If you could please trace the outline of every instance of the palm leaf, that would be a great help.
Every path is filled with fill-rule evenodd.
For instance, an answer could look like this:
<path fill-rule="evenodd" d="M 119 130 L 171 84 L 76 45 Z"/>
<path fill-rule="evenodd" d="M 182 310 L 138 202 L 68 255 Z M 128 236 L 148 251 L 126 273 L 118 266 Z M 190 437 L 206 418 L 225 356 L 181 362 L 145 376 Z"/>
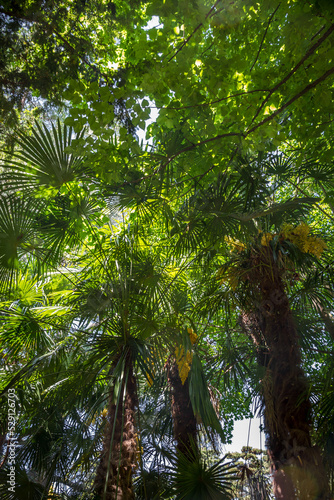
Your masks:
<path fill-rule="evenodd" d="M 40 186 L 60 188 L 64 184 L 72 181 L 79 172 L 84 160 L 80 157 L 76 157 L 66 152 L 66 148 L 70 147 L 72 140 L 81 138 L 85 132 L 84 130 L 74 137 L 72 129 L 64 125 L 62 127 L 58 119 L 57 126 L 51 125 L 51 132 L 45 125 L 41 126 L 37 123 L 32 130 L 32 135 L 20 135 L 18 143 L 19 145 L 19 150 L 13 154 L 12 159 L 7 159 L 3 164 L 4 169 L 3 182 L 7 189 L 11 191 L 20 189 L 22 191 L 34 189 Z"/>
<path fill-rule="evenodd" d="M 220 421 L 213 406 L 202 366 L 198 355 L 194 352 L 189 379 L 189 393 L 193 409 L 195 416 L 201 420 L 205 429 L 208 429 L 208 435 L 210 438 L 210 430 L 216 432 L 224 442 L 225 436 Z"/>
<path fill-rule="evenodd" d="M 178 454 L 178 456 L 174 457 L 173 464 L 169 469 L 169 474 L 173 484 L 173 489 L 176 500 L 228 500 L 233 498 L 232 488 L 234 482 L 237 478 L 235 465 L 232 461 L 226 462 L 224 457 L 213 465 L 208 466 L 200 456 L 191 460 L 182 454 Z"/>

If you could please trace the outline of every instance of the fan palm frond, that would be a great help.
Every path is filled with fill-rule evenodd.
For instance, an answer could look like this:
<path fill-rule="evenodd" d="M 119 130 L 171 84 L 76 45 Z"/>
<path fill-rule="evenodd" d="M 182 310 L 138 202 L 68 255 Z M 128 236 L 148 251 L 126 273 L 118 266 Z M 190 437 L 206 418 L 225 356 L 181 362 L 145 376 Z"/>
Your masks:
<path fill-rule="evenodd" d="M 20 259 L 24 259 L 22 264 L 24 268 L 30 257 L 38 253 L 39 242 L 36 236 L 35 217 L 38 212 L 43 206 L 42 202 L 11 195 L 9 196 L 2 195 L 0 198 L 0 272 L 2 276 L 2 285 L 12 281 L 16 274 L 19 267 L 19 263 Z"/>
<path fill-rule="evenodd" d="M 233 498 L 233 494 L 232 490 L 234 481 L 237 480 L 236 468 L 233 461 L 226 461 L 225 456 L 216 463 L 210 466 L 206 464 L 202 457 L 197 456 L 192 460 L 180 453 L 174 460 L 173 464 L 169 469 L 169 475 L 172 482 L 176 500 L 229 500 Z"/>
<path fill-rule="evenodd" d="M 14 153 L 11 160 L 6 160 L 3 164 L 4 169 L 3 182 L 9 192 L 18 191 L 16 190 L 30 191 L 40 186 L 57 188 L 58 189 L 64 184 L 72 181 L 78 173 L 83 163 L 82 157 L 76 157 L 66 152 L 66 150 L 71 144 L 73 140 L 81 138 L 85 132 L 84 130 L 74 137 L 72 127 L 62 126 L 58 119 L 57 126 L 51 123 L 51 131 L 44 123 L 41 127 L 37 122 L 32 130 L 32 135 L 20 135 L 18 143 L 19 147 L 18 151 Z"/>

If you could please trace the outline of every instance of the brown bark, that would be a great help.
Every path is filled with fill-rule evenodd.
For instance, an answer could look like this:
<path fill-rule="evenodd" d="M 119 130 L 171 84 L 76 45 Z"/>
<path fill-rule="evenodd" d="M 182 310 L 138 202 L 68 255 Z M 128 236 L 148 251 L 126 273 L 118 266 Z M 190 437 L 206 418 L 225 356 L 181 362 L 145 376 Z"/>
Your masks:
<path fill-rule="evenodd" d="M 94 490 L 97 498 L 105 500 L 134 500 L 134 495 L 132 485 L 132 474 L 133 470 L 136 465 L 137 449 L 135 417 L 135 412 L 138 404 L 137 397 L 136 382 L 133 373 L 132 363 L 129 357 L 126 362 L 125 379 L 122 385 L 122 389 L 119 404 L 117 410 L 117 403 L 114 402 L 114 392 L 112 388 L 110 393 L 107 420 L 105 426 L 102 455 L 97 470 L 94 485 Z M 126 388 L 125 381 L 127 377 Z M 128 377 L 126 374 L 128 369 Z"/>
<path fill-rule="evenodd" d="M 265 425 L 267 436 L 267 443 L 273 475 L 275 499 L 284 500 L 319 500 L 328 498 L 328 482 L 319 449 L 311 444 L 310 432 L 311 428 L 311 406 L 308 395 L 308 383 L 301 367 L 301 358 L 297 332 L 282 278 L 283 269 L 274 260 L 270 247 L 264 247 L 259 251 L 253 253 L 250 258 L 248 279 L 251 284 L 252 299 L 258 302 L 257 307 L 248 313 L 244 312 L 241 318 L 241 324 L 244 330 L 252 339 L 258 350 L 258 362 L 264 369 L 264 375 L 261 381 L 262 395 L 265 405 Z"/>
<path fill-rule="evenodd" d="M 197 433 L 196 420 L 191 403 L 189 393 L 189 382 L 187 378 L 184 384 L 182 384 L 179 374 L 178 367 L 176 361 L 169 359 L 166 364 L 168 381 L 171 391 L 171 407 L 172 413 L 174 438 L 177 444 L 177 451 L 182 453 L 192 461 L 194 458 L 194 451 L 197 452 L 196 443 Z"/>

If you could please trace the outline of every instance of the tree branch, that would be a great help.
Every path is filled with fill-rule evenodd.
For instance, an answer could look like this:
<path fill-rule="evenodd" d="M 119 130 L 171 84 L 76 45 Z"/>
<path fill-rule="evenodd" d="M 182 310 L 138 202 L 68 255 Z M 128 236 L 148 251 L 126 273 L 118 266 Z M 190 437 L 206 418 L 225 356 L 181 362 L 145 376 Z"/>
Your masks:
<path fill-rule="evenodd" d="M 204 140 L 190 146 L 188 146 L 182 149 L 173 155 L 169 158 L 168 158 L 166 162 L 155 170 L 154 174 L 157 173 L 166 168 L 167 165 L 176 158 L 183 153 L 189 151 L 207 143 L 215 141 L 220 139 L 222 138 L 235 136 L 233 137 L 245 137 L 245 134 L 244 134 L 240 132 L 229 132 L 231 133 L 226 133 L 210 138 Z M 211 167 L 210 170 L 212 169 Z"/>
<path fill-rule="evenodd" d="M 97 66 L 91 63 L 83 56 L 79 56 L 82 61 L 90 67 L 96 72 L 100 75 L 104 77 L 108 83 L 108 75 L 105 75 L 107 74 L 101 72 Z M 57 30 L 53 29 L 53 31 L 58 38 L 74 53 L 78 55 L 77 51 Z M 45 24 L 47 23 L 42 23 Z"/>
<path fill-rule="evenodd" d="M 35 18 L 37 17 L 33 14 L 31 16 L 25 15 L 27 14 L 22 14 L 17 11 L 14 12 L 14 11 L 3 9 L 5 8 L 1 7 L 0 14 L 2 14 L 13 19 L 17 19 L 28 22 L 39 23 L 40 21 L 41 20 Z"/>
<path fill-rule="evenodd" d="M 303 195 L 307 197 L 309 195 L 297 185 L 289 179 L 286 179 L 288 183 L 292 185 L 296 190 L 300 191 Z M 331 220 L 334 221 L 334 217 L 333 217 L 324 210 L 321 207 L 318 203 L 314 203 L 314 204 L 317 208 L 320 211 L 327 217 Z"/>
<path fill-rule="evenodd" d="M 278 83 L 272 88 L 268 95 L 261 104 L 254 116 L 251 123 L 253 123 L 261 111 L 264 106 L 269 100 L 272 94 L 288 81 L 299 68 L 317 49 L 332 33 L 334 30 L 334 24 L 332 24 L 328 30 L 324 34 L 306 53 L 303 57 L 287 75 Z"/>
<path fill-rule="evenodd" d="M 224 170 L 220 172 L 223 174 L 225 173 L 228 167 L 229 167 L 238 151 L 238 144 L 233 150 L 231 155 L 228 161 L 225 166 Z M 196 182 L 200 182 L 203 177 L 204 177 L 218 165 L 213 165 L 203 173 L 196 176 L 191 177 L 191 180 L 195 180 L 196 178 Z M 190 188 L 189 190 L 184 193 L 184 196 L 192 189 Z"/>
<path fill-rule="evenodd" d="M 221 134 L 204 140 L 186 147 L 176 153 L 169 158 L 165 163 L 155 170 L 155 173 L 159 172 L 163 169 L 174 159 L 184 152 L 189 151 L 202 145 L 227 137 L 245 137 L 249 135 L 258 128 L 267 122 L 271 121 L 271 120 L 294 102 L 305 94 L 310 90 L 315 87 L 329 76 L 334 73 L 334 66 L 327 71 L 319 78 L 308 85 L 301 91 L 293 97 L 282 106 L 273 113 L 267 117 L 259 123 L 244 133 L 240 132 L 233 132 Z"/>
<path fill-rule="evenodd" d="M 204 103 L 199 104 L 176 107 L 167 106 L 169 107 L 161 106 L 162 107 L 156 106 L 155 108 L 153 105 L 151 109 L 164 109 L 168 110 L 170 109 L 177 110 L 188 109 L 192 108 L 210 106 L 216 104 L 225 100 L 231 99 L 240 96 L 248 95 L 249 94 L 261 92 L 262 93 L 266 92 L 270 92 L 270 89 L 253 89 L 255 90 L 246 91 L 235 94 L 230 95 L 213 101 L 211 101 Z"/>
<path fill-rule="evenodd" d="M 321 33 L 325 27 L 325 25 L 324 25 L 317 31 L 319 32 L 315 33 L 316 34 L 312 36 L 311 41 L 313 41 L 314 37 L 315 39 L 317 35 Z"/>
<path fill-rule="evenodd" d="M 329 76 L 334 73 L 334 66 L 328 70 L 319 78 L 308 85 L 301 91 L 293 97 L 282 106 L 270 115 L 253 127 L 246 132 L 246 136 L 250 134 L 265 123 L 272 120 L 276 116 L 282 112 L 282 111 L 288 107 L 295 101 L 305 94 L 310 90 L 315 87 Z M 252 122 L 253 124 L 253 119 Z"/>
<path fill-rule="evenodd" d="M 19 19 L 23 21 L 39 24 L 45 28 L 49 29 L 53 33 L 62 41 L 65 46 L 69 48 L 71 52 L 77 54 L 84 64 L 85 64 L 92 68 L 97 73 L 105 78 L 108 83 L 108 75 L 101 72 L 97 66 L 91 63 L 87 60 L 85 56 L 80 56 L 77 51 L 68 41 L 68 40 L 47 22 L 43 19 L 33 14 L 29 16 L 25 14 L 21 14 L 18 12 L 9 11 L 2 8 L 0 11 L 0 14 L 2 14 L 15 19 Z"/>
<path fill-rule="evenodd" d="M 334 67 L 332 67 L 316 80 L 312 82 L 273 113 L 244 133 L 242 132 L 233 132 L 221 134 L 204 140 L 186 147 L 182 149 L 170 157 L 151 174 L 142 177 L 133 181 L 129 181 L 122 184 L 122 186 L 139 183 L 144 179 L 152 177 L 166 168 L 172 161 L 183 153 L 194 149 L 202 145 L 227 137 L 246 137 L 263 125 L 271 120 L 294 102 L 305 94 L 310 90 L 315 87 L 329 76 L 334 73 Z M 325 212 L 319 207 L 318 208 L 328 217 L 334 221 L 334 218 Z M 210 168 L 206 173 L 210 171 L 214 167 Z M 301 192 L 300 188 L 298 188 Z"/>
<path fill-rule="evenodd" d="M 280 2 L 274 11 L 271 15 L 268 21 L 267 26 L 261 41 L 256 57 L 250 69 L 250 73 L 251 72 L 257 61 L 263 45 L 265 38 L 271 22 L 275 14 L 280 6 Z"/>
<path fill-rule="evenodd" d="M 180 46 L 176 51 L 170 58 L 167 62 L 170 62 L 183 48 L 190 40 L 199 29 L 203 26 L 203 22 L 202 22 L 197 25 L 197 26 L 193 31 L 187 38 L 187 39 L 182 42 Z M 215 4 L 212 7 L 208 13 L 205 17 L 205 20 L 209 17 L 212 12 L 220 2 L 222 0 L 216 0 Z"/>

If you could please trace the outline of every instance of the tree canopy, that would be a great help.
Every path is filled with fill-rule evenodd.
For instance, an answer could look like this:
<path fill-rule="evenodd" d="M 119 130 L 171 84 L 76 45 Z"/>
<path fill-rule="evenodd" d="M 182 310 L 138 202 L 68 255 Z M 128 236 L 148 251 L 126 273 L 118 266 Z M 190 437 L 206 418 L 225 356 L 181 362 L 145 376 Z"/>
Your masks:
<path fill-rule="evenodd" d="M 333 275 L 334 175 L 332 150 L 334 9 L 331 1 L 177 1 L 85 1 L 2 2 L 0 9 L 1 39 L 0 60 L 2 156 L 0 170 L 0 308 L 1 390 L 1 437 L 0 493 L 6 499 L 29 498 L 131 499 L 138 498 L 194 499 L 235 498 L 328 499 L 333 492 L 333 344 L 334 340 Z M 261 462 L 252 481 L 252 466 L 223 456 L 223 445 L 230 440 L 233 421 L 255 413 L 263 415 L 273 489 Z M 8 488 L 11 437 L 8 430 L 8 396 L 15 389 L 17 437 L 14 491 Z M 232 486 L 239 477 L 250 481 L 246 489 Z"/>

